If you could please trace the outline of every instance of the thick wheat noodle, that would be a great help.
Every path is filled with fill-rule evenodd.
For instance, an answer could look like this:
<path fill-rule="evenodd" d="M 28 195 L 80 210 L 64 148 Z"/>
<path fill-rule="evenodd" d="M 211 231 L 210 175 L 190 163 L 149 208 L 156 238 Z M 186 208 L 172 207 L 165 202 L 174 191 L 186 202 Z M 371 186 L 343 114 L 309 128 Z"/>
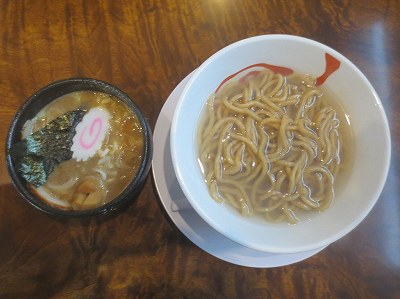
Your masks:
<path fill-rule="evenodd" d="M 213 126 L 215 117 L 213 106 L 214 102 L 214 97 L 210 97 L 210 98 L 207 103 L 207 116 L 208 116 L 204 121 L 204 123 L 207 123 L 207 126 L 203 129 L 203 133 L 201 137 L 203 138 L 208 135 Z"/>
<path fill-rule="evenodd" d="M 235 174 L 240 172 L 242 168 L 241 165 L 240 160 L 239 162 L 232 165 L 224 170 L 226 174 L 231 175 Z"/>
<path fill-rule="evenodd" d="M 246 101 L 246 96 L 245 98 L 244 94 L 240 93 L 234 96 L 227 100 L 231 103 L 235 103 L 234 102 L 236 103 L 238 100 L 243 99 Z"/>
<path fill-rule="evenodd" d="M 294 105 L 298 103 L 299 102 L 299 98 L 292 98 L 294 99 L 290 99 L 277 103 L 278 107 L 283 107 L 291 105 Z"/>
<path fill-rule="evenodd" d="M 324 117 L 325 119 L 330 110 L 332 110 L 332 108 L 330 107 L 326 107 L 324 108 L 323 108 L 319 111 L 318 111 L 314 121 L 317 124 L 321 124 L 323 120 Z"/>
<path fill-rule="evenodd" d="M 270 164 L 267 158 L 267 156 L 266 149 L 268 148 L 268 144 L 269 142 L 268 137 L 265 132 L 262 131 L 260 135 L 261 135 L 260 140 L 260 144 L 258 152 L 258 156 L 261 160 L 262 169 L 265 174 L 269 173 L 270 168 Z"/>
<path fill-rule="evenodd" d="M 268 220 L 274 221 L 282 218 L 291 223 L 297 222 L 296 210 L 322 210 L 328 207 L 333 199 L 333 187 L 334 177 L 339 170 L 340 150 L 339 133 L 337 129 L 339 125 L 335 110 L 318 102 L 322 93 L 312 85 L 289 85 L 286 77 L 266 71 L 257 76 L 252 77 L 247 85 L 239 92 L 240 83 L 229 84 L 235 92 L 231 94 L 228 87 L 223 86 L 218 93 L 211 96 L 206 109 L 207 115 L 199 130 L 200 141 L 199 158 L 203 166 L 205 178 L 212 196 L 216 201 L 230 204 L 244 215 L 250 215 L 261 212 Z"/>
<path fill-rule="evenodd" d="M 280 124 L 282 120 L 280 118 L 276 117 L 274 118 L 269 118 L 263 119 L 260 123 L 259 121 L 259 126 L 264 126 L 268 125 L 272 126 L 276 125 L 276 128 L 279 128 L 280 126 Z"/>
<path fill-rule="evenodd" d="M 257 115 L 251 110 L 242 109 L 238 107 L 235 106 L 227 100 L 225 99 L 222 100 L 222 101 L 225 106 L 233 111 L 237 113 L 240 113 L 245 114 L 251 117 L 257 121 L 261 121 L 261 117 L 260 117 Z"/>
<path fill-rule="evenodd" d="M 244 160 L 243 156 L 245 148 L 245 145 L 238 141 L 236 141 L 236 143 L 232 148 L 232 155 L 233 153 L 235 164 L 238 160 L 242 166 L 242 161 Z M 232 143 L 235 143 L 235 141 L 232 141 Z"/>
<path fill-rule="evenodd" d="M 307 120 L 303 119 L 300 119 L 297 124 L 297 129 L 298 133 L 306 138 L 307 137 L 310 139 L 315 140 L 313 141 L 317 142 L 319 137 L 318 136 L 317 134 L 306 126 L 307 124 L 306 125 Z"/>
<path fill-rule="evenodd" d="M 240 176 L 238 175 L 233 176 L 233 178 L 239 180 L 239 179 L 243 180 L 244 183 L 249 184 L 258 176 L 262 174 L 259 173 L 262 171 L 262 166 L 260 165 L 256 165 L 258 166 L 254 168 L 248 167 L 246 167 L 245 171 Z"/>
<path fill-rule="evenodd" d="M 226 169 L 225 170 L 227 174 L 235 174 L 241 171 L 242 167 L 241 158 L 241 154 L 239 153 L 238 152 L 234 158 L 232 166 Z"/>
<path fill-rule="evenodd" d="M 247 118 L 246 120 L 245 129 L 246 127 L 245 137 L 249 139 L 252 142 L 256 144 L 257 144 L 257 134 L 256 129 L 254 126 L 254 120 L 250 118 Z"/>
<path fill-rule="evenodd" d="M 330 111 L 324 121 L 321 128 L 321 135 L 320 140 L 322 140 L 323 146 L 323 148 L 325 152 L 325 154 L 322 161 L 323 164 L 327 164 L 329 161 L 331 157 L 331 150 L 332 146 L 331 141 L 329 137 L 329 132 L 331 132 L 332 128 L 332 120 L 334 116 L 334 111 Z"/>
<path fill-rule="evenodd" d="M 251 197 L 250 197 L 252 201 L 257 201 L 257 197 L 256 199 L 258 189 L 256 188 L 263 183 L 265 184 L 265 182 L 267 178 L 269 182 L 269 186 L 270 188 L 273 184 L 274 179 L 269 174 L 262 171 L 261 174 L 255 181 L 251 186 Z"/>
<path fill-rule="evenodd" d="M 244 200 L 244 202 L 248 204 L 247 211 L 241 210 L 241 213 L 244 214 L 244 213 L 249 214 L 252 209 L 252 204 L 245 190 L 242 186 L 238 186 L 235 181 L 229 180 L 224 180 L 220 183 L 225 184 L 230 186 L 230 187 L 224 186 L 222 185 L 219 189 L 218 187 L 218 191 L 222 193 L 232 193 L 237 196 L 237 195 L 234 190 L 236 189 L 231 187 L 235 187 L 236 187 L 237 191 L 239 191 L 240 197 L 235 201 Z"/>
<path fill-rule="evenodd" d="M 271 97 L 271 102 L 278 104 L 278 107 L 280 102 L 284 102 L 287 101 L 289 93 L 290 88 L 288 84 L 286 84 L 282 86 L 282 91 L 274 97 L 272 99 Z"/>
<path fill-rule="evenodd" d="M 235 101 L 231 101 L 232 104 L 239 108 L 253 108 L 266 109 L 268 108 L 266 104 L 260 102 L 252 101 L 246 102 L 242 104 L 243 103 L 236 103 Z"/>
<path fill-rule="evenodd" d="M 284 201 L 283 207 L 283 211 L 286 217 L 290 223 L 296 223 L 298 221 L 296 216 L 292 209 L 289 207 L 289 203 L 285 202 Z"/>
<path fill-rule="evenodd" d="M 233 117 L 229 117 L 220 120 L 214 124 L 213 128 L 205 135 L 203 136 L 204 140 L 202 144 L 201 152 L 203 152 L 205 148 L 211 144 L 213 143 L 211 141 L 215 138 L 215 134 L 219 131 L 221 130 L 222 126 L 226 123 L 233 123 L 237 126 L 240 131 L 245 131 L 245 126 L 240 122 L 238 118 Z"/>
<path fill-rule="evenodd" d="M 308 143 L 304 141 L 293 141 L 292 144 L 292 146 L 298 146 L 302 148 L 307 152 L 308 156 L 308 157 L 313 158 L 317 155 L 316 154 L 312 146 Z M 311 159 L 310 160 L 311 162 Z"/>
<path fill-rule="evenodd" d="M 303 202 L 303 203 L 312 208 L 317 209 L 321 207 L 319 206 L 321 206 L 319 202 L 313 199 L 309 196 L 304 195 L 300 195 L 300 197 Z"/>
<path fill-rule="evenodd" d="M 274 86 L 274 83 L 277 87 L 276 81 L 277 82 L 279 81 L 275 79 L 272 79 L 272 76 L 269 81 L 268 79 L 262 87 L 260 87 L 260 94 L 263 95 L 268 95 L 268 89 Z"/>
<path fill-rule="evenodd" d="M 278 200 L 274 200 L 276 201 L 270 201 L 268 205 L 269 206 L 260 206 L 255 208 L 255 211 L 258 212 L 270 212 L 277 209 L 281 206 L 283 205 L 284 201 Z"/>
<path fill-rule="evenodd" d="M 260 88 L 263 94 L 269 97 L 273 97 L 274 96 L 281 90 L 282 86 L 283 85 L 285 80 L 284 77 L 278 74 L 277 73 L 275 77 L 277 82 L 276 81 L 275 85 L 271 91 L 267 92 L 266 92 L 268 88 Z M 272 84 L 271 86 L 273 86 Z"/>
<path fill-rule="evenodd" d="M 298 132 L 295 132 L 294 136 L 298 141 L 306 143 L 309 146 L 313 149 L 314 153 L 313 158 L 315 158 L 317 154 L 317 150 L 318 146 L 317 142 L 315 140 L 304 137 L 301 133 L 301 130 L 298 130 Z"/>
<path fill-rule="evenodd" d="M 312 89 L 314 90 L 309 91 L 305 94 L 303 95 L 301 100 L 299 104 L 299 108 L 294 119 L 294 122 L 297 123 L 302 115 L 305 113 L 307 101 L 311 98 L 316 96 L 320 96 L 321 94 L 322 93 L 318 90 Z"/>
<path fill-rule="evenodd" d="M 257 90 L 250 80 L 248 83 L 247 90 L 248 88 L 248 93 L 246 98 L 245 99 L 246 102 L 253 101 L 257 95 Z"/>
<path fill-rule="evenodd" d="M 260 110 L 256 111 L 256 114 L 261 117 L 260 115 L 265 115 L 265 117 L 279 117 L 279 114 L 275 112 L 272 112 L 263 110 Z"/>
<path fill-rule="evenodd" d="M 252 141 L 245 137 L 237 134 L 231 134 L 231 137 L 234 139 L 241 141 L 255 154 L 257 153 L 257 148 L 255 144 Z"/>
<path fill-rule="evenodd" d="M 334 179 L 335 178 L 338 172 L 340 167 L 339 168 L 340 159 L 338 158 L 333 159 L 336 160 L 336 163 L 332 163 L 332 162 L 329 164 L 327 168 L 332 175 Z"/>
<path fill-rule="evenodd" d="M 286 166 L 293 167 L 294 165 L 294 163 L 289 161 L 283 160 L 279 160 L 275 162 L 276 166 Z"/>
<path fill-rule="evenodd" d="M 227 123 L 223 129 L 219 137 L 219 139 L 217 143 L 218 145 L 217 149 L 217 153 L 214 162 L 214 173 L 217 180 L 217 181 L 221 179 L 222 177 L 222 171 L 221 166 L 222 166 L 220 162 L 222 155 L 222 148 L 224 144 L 223 140 L 229 130 L 233 125 L 232 123 Z"/>
<path fill-rule="evenodd" d="M 295 193 L 296 189 L 296 187 L 300 182 L 303 171 L 307 163 L 307 154 L 303 152 L 301 158 L 291 171 L 289 178 L 289 183 L 288 190 L 290 194 L 291 194 Z"/>
<path fill-rule="evenodd" d="M 211 183 L 215 183 L 216 184 L 215 176 L 213 171 L 209 171 L 211 172 L 208 172 L 206 176 L 204 177 L 206 177 L 206 181 Z"/>
<path fill-rule="evenodd" d="M 209 189 L 212 197 L 213 197 L 215 201 L 219 203 L 223 203 L 224 202 L 224 198 L 221 197 L 218 190 L 217 189 L 217 185 L 216 181 L 211 181 L 209 185 Z"/>
<path fill-rule="evenodd" d="M 286 133 L 286 128 L 290 121 L 291 121 L 286 114 L 282 118 L 281 125 L 279 129 L 279 135 L 278 144 L 280 140 L 280 142 L 285 150 L 288 150 L 290 145 Z"/>
<path fill-rule="evenodd" d="M 224 156 L 229 164 L 234 165 L 236 164 L 236 157 L 232 156 L 232 148 L 236 145 L 234 144 L 236 143 L 232 142 L 225 146 L 224 151 Z"/>
<path fill-rule="evenodd" d="M 266 104 L 266 106 L 272 110 L 272 112 L 278 113 L 279 116 L 281 116 L 285 114 L 285 112 L 282 107 L 270 101 L 270 99 L 264 96 L 262 96 L 261 99 L 262 102 Z"/>

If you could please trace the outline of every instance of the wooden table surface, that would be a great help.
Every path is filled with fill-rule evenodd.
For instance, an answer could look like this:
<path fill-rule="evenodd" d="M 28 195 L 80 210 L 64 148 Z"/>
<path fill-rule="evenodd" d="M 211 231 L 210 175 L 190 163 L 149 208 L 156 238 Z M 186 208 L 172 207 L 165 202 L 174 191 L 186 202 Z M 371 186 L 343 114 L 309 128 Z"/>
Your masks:
<path fill-rule="evenodd" d="M 400 135 L 400 4 L 399 0 L 355 1 L 314 0 L 280 1 L 251 0 L 155 1 L 63 1 L 17 1 L 0 0 L 0 179 L 0 298 L 400 298 Z M 23 200 L 11 183 L 5 165 L 5 142 L 9 124 L 20 105 L 37 90 L 55 80 L 71 77 L 91 77 L 107 81 L 122 89 L 134 99 L 147 117 L 153 130 L 163 104 L 176 85 L 213 53 L 231 43 L 247 37 L 273 33 L 300 35 L 324 43 L 340 52 L 356 64 L 374 86 L 386 110 L 392 134 L 392 157 L 389 175 L 382 194 L 368 217 L 352 232 L 313 257 L 289 266 L 262 269 L 239 266 L 222 261 L 203 251 L 186 238 L 171 222 L 160 204 L 151 174 L 137 200 L 114 218 L 103 221 L 99 219 L 63 220 L 53 218 L 37 210 Z"/>

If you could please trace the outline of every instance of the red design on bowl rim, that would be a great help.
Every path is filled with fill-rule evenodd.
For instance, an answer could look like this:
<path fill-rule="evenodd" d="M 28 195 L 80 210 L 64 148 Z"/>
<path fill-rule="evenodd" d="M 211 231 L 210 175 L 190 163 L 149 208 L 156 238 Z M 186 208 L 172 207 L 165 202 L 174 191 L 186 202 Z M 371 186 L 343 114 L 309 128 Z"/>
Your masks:
<path fill-rule="evenodd" d="M 293 73 L 293 69 L 281 66 L 278 66 L 265 63 L 257 63 L 244 68 L 233 74 L 225 78 L 218 86 L 215 92 L 216 92 L 227 82 L 241 73 L 247 70 L 252 68 L 259 67 L 269 69 L 274 72 L 282 75 L 287 76 Z M 335 71 L 339 69 L 341 62 L 331 55 L 325 52 L 325 70 L 323 74 L 316 78 L 316 86 L 322 85 Z M 261 70 L 255 70 L 251 71 L 241 78 L 239 80 L 240 82 L 244 82 L 250 77 L 257 75 Z"/>

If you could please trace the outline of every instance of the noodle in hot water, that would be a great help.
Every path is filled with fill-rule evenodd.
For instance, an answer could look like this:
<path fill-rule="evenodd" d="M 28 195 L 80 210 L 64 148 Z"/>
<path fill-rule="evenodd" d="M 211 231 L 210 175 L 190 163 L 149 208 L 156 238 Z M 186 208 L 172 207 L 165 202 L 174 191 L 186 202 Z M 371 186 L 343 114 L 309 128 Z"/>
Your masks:
<path fill-rule="evenodd" d="M 219 203 L 227 203 L 235 208 L 243 215 L 263 215 L 268 221 L 298 223 L 300 211 L 322 211 L 330 206 L 334 198 L 334 187 L 336 188 L 338 174 L 343 172 L 348 165 L 351 148 L 351 130 L 341 107 L 315 86 L 315 78 L 294 74 L 286 77 L 268 70 L 263 70 L 254 75 L 248 81 L 240 80 L 226 83 L 209 97 L 198 127 L 198 154 L 200 166 L 212 197 Z"/>

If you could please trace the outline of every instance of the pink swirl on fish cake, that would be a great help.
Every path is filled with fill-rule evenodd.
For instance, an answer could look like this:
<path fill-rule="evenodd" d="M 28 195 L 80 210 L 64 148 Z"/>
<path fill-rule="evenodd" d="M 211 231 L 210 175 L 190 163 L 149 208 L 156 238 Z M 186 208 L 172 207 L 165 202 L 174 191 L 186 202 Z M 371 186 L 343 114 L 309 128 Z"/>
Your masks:
<path fill-rule="evenodd" d="M 99 108 L 91 108 L 86 114 L 76 128 L 76 134 L 73 138 L 73 144 L 71 148 L 73 155 L 72 157 L 78 161 L 85 161 L 89 158 L 95 155 L 102 145 L 109 128 L 109 121 L 110 115 L 105 109 Z"/>

